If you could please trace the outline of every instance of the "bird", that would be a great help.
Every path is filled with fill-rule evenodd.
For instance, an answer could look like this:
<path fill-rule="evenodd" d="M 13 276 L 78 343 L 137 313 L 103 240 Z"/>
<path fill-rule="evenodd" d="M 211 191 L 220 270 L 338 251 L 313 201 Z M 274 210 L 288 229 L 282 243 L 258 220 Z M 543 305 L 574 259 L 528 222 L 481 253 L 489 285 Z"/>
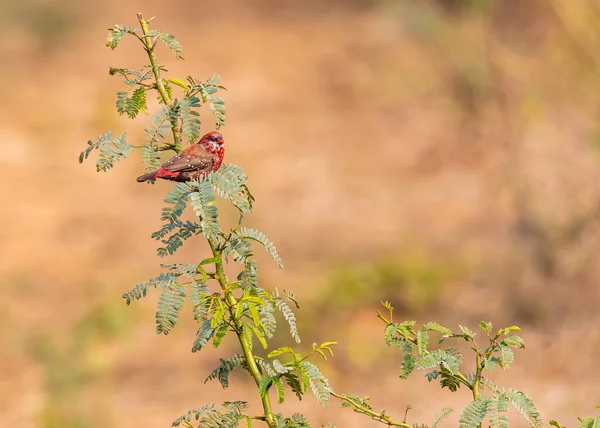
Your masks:
<path fill-rule="evenodd" d="M 159 178 L 179 182 L 185 182 L 205 177 L 211 172 L 217 171 L 221 165 L 224 157 L 224 142 L 223 137 L 217 130 L 206 134 L 196 143 L 186 148 L 179 153 L 168 160 L 155 171 L 149 172 L 137 178 L 137 182 L 144 182 L 153 179 Z"/>

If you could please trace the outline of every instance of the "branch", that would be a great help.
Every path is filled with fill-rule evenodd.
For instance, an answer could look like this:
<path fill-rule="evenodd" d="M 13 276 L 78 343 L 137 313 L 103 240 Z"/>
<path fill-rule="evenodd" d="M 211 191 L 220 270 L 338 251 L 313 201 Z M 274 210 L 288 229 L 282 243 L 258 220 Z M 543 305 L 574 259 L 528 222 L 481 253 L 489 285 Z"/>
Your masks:
<path fill-rule="evenodd" d="M 215 277 L 218 281 L 224 293 L 226 302 L 235 327 L 234 330 L 237 336 L 250 372 L 255 381 L 256 385 L 260 385 L 262 378 L 261 374 L 251 349 L 251 344 L 247 342 L 242 333 L 243 325 L 236 317 L 235 314 L 238 303 L 236 299 L 228 288 L 228 281 L 224 273 L 222 254 L 222 250 L 218 249 L 217 245 L 212 239 L 208 239 L 215 262 L 216 273 Z M 277 428 L 278 425 L 272 410 L 269 394 L 265 394 L 261 399 L 264 412 L 264 419 L 270 428 Z"/>
<path fill-rule="evenodd" d="M 405 428 L 412 428 L 412 426 L 403 422 L 396 422 L 392 420 L 389 416 L 385 415 L 385 412 L 378 413 L 362 405 L 346 395 L 342 395 L 338 394 L 331 390 L 329 390 L 330 394 L 335 397 L 343 401 L 348 403 L 352 406 L 354 411 L 358 413 L 367 415 L 371 417 L 372 419 L 388 426 L 393 426 Z"/>
<path fill-rule="evenodd" d="M 160 75 L 160 70 L 154 52 L 154 46 L 148 36 L 149 27 L 148 26 L 148 21 L 144 20 L 142 14 L 138 12 L 137 16 L 142 30 L 143 36 L 139 38 L 144 45 L 149 58 L 156 83 L 156 87 L 160 94 L 162 100 L 165 105 L 169 105 L 170 100 L 162 79 Z M 171 148 L 178 153 L 182 150 L 181 142 L 177 124 L 177 118 L 173 118 L 170 120 L 174 141 L 173 146 Z"/>

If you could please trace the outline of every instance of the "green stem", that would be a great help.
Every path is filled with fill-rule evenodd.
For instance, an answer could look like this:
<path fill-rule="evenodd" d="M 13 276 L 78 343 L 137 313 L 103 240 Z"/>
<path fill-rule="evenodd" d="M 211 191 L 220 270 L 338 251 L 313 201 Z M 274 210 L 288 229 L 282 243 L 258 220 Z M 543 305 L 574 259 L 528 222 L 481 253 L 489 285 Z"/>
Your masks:
<path fill-rule="evenodd" d="M 238 303 L 236 298 L 228 288 L 228 281 L 224 273 L 222 257 L 222 250 L 218 249 L 217 245 L 212 239 L 208 239 L 215 262 L 216 274 L 215 276 L 224 292 L 225 300 L 229 308 L 230 315 L 235 327 L 235 331 L 242 349 L 249 370 L 257 386 L 261 383 L 262 376 L 252 352 L 252 344 L 247 341 L 243 334 L 243 324 L 235 317 L 235 309 Z M 270 428 L 277 428 L 277 422 L 273 413 L 269 396 L 267 392 L 261 399 L 264 412 L 264 419 Z"/>
<path fill-rule="evenodd" d="M 479 387 L 481 379 L 481 354 L 478 352 L 476 352 L 476 370 L 475 379 L 473 383 L 472 390 L 474 400 L 478 399 L 479 393 Z"/>
<path fill-rule="evenodd" d="M 355 401 L 351 398 L 345 395 L 338 394 L 333 391 L 329 390 L 330 394 L 335 397 L 343 401 L 347 402 L 353 407 L 354 411 L 358 413 L 363 414 L 370 416 L 373 420 L 377 421 L 389 426 L 393 426 L 405 428 L 412 428 L 412 426 L 408 424 L 401 422 L 396 422 L 382 412 L 383 413 L 378 413 L 370 409 Z"/>
<path fill-rule="evenodd" d="M 142 14 L 138 13 L 137 15 L 143 35 L 140 39 L 144 45 L 150 61 L 151 66 L 156 82 L 156 87 L 164 104 L 169 105 L 170 99 L 166 90 L 162 79 L 160 75 L 160 70 L 154 52 L 154 46 L 148 36 L 149 29 L 148 25 L 148 21 L 144 20 Z M 177 124 L 177 117 L 170 120 L 174 141 L 172 149 L 178 153 L 182 150 L 181 141 Z"/>

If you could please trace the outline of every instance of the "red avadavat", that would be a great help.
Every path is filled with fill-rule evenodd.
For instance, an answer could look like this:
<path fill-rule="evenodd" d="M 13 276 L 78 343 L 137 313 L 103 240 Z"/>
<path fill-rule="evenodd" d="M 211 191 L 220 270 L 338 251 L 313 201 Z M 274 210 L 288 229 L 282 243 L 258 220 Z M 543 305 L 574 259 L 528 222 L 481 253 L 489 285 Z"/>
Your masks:
<path fill-rule="evenodd" d="M 181 182 L 185 182 L 197 179 L 205 176 L 212 171 L 216 171 L 221 165 L 224 157 L 224 142 L 223 137 L 218 131 L 213 131 L 203 136 L 198 143 L 186 148 L 163 164 L 158 170 L 147 173 L 137 178 L 137 182 L 142 182 L 152 179 L 160 178 L 173 181 Z"/>

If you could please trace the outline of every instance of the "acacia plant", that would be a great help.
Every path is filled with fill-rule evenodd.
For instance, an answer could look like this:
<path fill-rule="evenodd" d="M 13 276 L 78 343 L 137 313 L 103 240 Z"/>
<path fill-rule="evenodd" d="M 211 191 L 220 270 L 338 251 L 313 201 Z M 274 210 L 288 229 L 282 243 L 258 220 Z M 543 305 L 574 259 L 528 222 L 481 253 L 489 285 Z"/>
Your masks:
<path fill-rule="evenodd" d="M 291 347 L 280 347 L 267 353 L 265 358 L 255 354 L 255 344 L 266 349 L 277 328 L 276 312 L 280 311 L 296 344 L 301 343 L 292 307 L 299 307 L 292 293 L 269 292 L 258 284 L 258 263 L 253 257 L 253 243 L 265 247 L 279 267 L 284 267 L 274 244 L 260 231 L 242 226 L 244 215 L 251 211 L 255 200 L 246 184 L 247 178 L 240 166 L 226 164 L 199 180 L 175 184 L 165 198 L 161 216 L 162 226 L 151 236 L 161 244 L 157 250 L 158 258 L 172 255 L 188 240 L 196 237 L 205 241 L 206 254 L 198 262 L 162 264 L 163 272 L 157 277 L 141 283 L 122 295 L 128 305 L 146 296 L 151 288 L 160 293 L 156 315 L 156 333 L 167 334 L 175 327 L 186 298 L 192 303 L 194 319 L 200 324 L 191 351 L 198 352 L 210 344 L 217 348 L 228 333 L 236 336 L 240 352 L 220 359 L 220 363 L 206 378 L 205 382 L 217 380 L 224 389 L 228 387 L 230 373 L 238 367 L 248 373 L 254 381 L 262 407 L 260 414 L 250 414 L 247 402 L 243 400 L 209 404 L 190 410 L 173 422 L 173 426 L 226 428 L 259 423 L 272 428 L 301 428 L 310 426 L 302 414 L 286 417 L 273 409 L 272 397 L 281 405 L 290 389 L 299 400 L 310 389 L 320 404 L 327 405 L 331 396 L 341 400 L 343 406 L 384 425 L 407 428 L 428 428 L 425 424 L 407 422 L 408 405 L 402 421 L 393 419 L 385 410 L 375 411 L 368 397 L 337 393 L 310 358 L 319 355 L 326 360 L 334 341 L 312 346 L 311 351 L 304 355 Z M 459 428 L 477 428 L 486 425 L 495 428 L 509 427 L 508 410 L 511 404 L 531 428 L 539 428 L 544 424 L 531 399 L 520 391 L 496 386 L 485 374 L 495 368 L 507 369 L 514 359 L 513 349 L 524 348 L 524 340 L 516 334 L 520 330 L 516 325 L 493 332 L 491 322 L 480 322 L 485 344 L 476 341 L 476 333 L 461 325 L 458 333 L 435 322 L 429 322 L 417 329 L 414 321 L 393 322 L 393 306 L 385 301 L 386 314 L 377 313 L 385 325 L 384 342 L 398 348 L 402 354 L 399 378 L 406 379 L 416 369 L 425 370 L 428 381 L 439 380 L 441 387 L 454 392 L 462 387 L 471 391 L 472 399 L 463 410 L 459 420 Z M 138 68 L 110 68 L 109 74 L 123 76 L 126 90 L 117 92 L 117 112 L 134 120 L 139 114 L 148 114 L 147 96 L 151 94 L 157 97 L 159 108 L 152 116 L 152 122 L 144 131 L 144 144 L 129 144 L 124 133 L 115 138 L 110 132 L 89 143 L 78 159 L 82 163 L 95 150 L 99 151 L 96 167 L 98 171 L 107 171 L 138 148 L 148 171 L 160 167 L 162 152 L 181 152 L 186 144 L 195 144 L 200 136 L 200 109 L 207 104 L 215 117 L 217 130 L 223 126 L 226 118 L 224 100 L 214 94 L 224 89 L 217 74 L 203 81 L 189 75 L 186 79 L 166 76 L 166 69 L 157 62 L 156 49 L 160 42 L 181 59 L 182 47 L 173 36 L 165 32 L 148 28 L 150 21 L 138 14 L 139 27 L 117 25 L 109 29 L 107 46 L 115 50 L 125 37 L 138 41 L 147 54 L 149 63 Z M 217 196 L 231 203 L 239 213 L 239 223 L 225 231 L 219 219 Z M 440 346 L 451 341 L 465 342 L 474 353 L 475 364 L 470 371 L 465 371 L 460 348 Z M 229 259 L 242 266 L 234 281 L 225 276 L 224 265 Z M 436 428 L 453 410 L 445 407 L 434 418 L 431 427 Z M 580 418 L 582 428 L 600 427 L 600 418 Z M 430 334 L 439 336 L 437 348 L 430 345 Z M 188 204 L 193 212 L 192 220 L 183 218 Z M 553 419 L 551 426 L 564 428 Z"/>
<path fill-rule="evenodd" d="M 173 422 L 173 426 L 236 427 L 243 420 L 249 428 L 253 421 L 261 421 L 271 427 L 307 427 L 307 422 L 302 415 L 296 414 L 286 417 L 274 411 L 270 392 L 280 404 L 285 400 L 285 384 L 300 399 L 310 389 L 321 404 L 326 404 L 330 396 L 329 383 L 317 366 L 308 360 L 313 356 L 331 354 L 333 342 L 313 344 L 311 353 L 302 355 L 290 347 L 275 348 L 264 359 L 254 354 L 256 344 L 266 349 L 277 328 L 276 311 L 281 312 L 296 343 L 300 343 L 293 307 L 299 307 L 291 292 L 271 292 L 261 287 L 258 281 L 258 265 L 253 256 L 253 243 L 265 248 L 279 267 L 284 267 L 274 244 L 260 231 L 242 226 L 244 215 L 252 210 L 254 199 L 246 184 L 247 178 L 241 167 L 225 163 L 220 169 L 199 180 L 175 184 L 165 198 L 161 216 L 163 224 L 151 237 L 161 243 L 157 251 L 158 258 L 173 255 L 189 238 L 202 237 L 206 242 L 207 255 L 197 262 L 162 264 L 163 272 L 157 277 L 137 285 L 123 296 L 128 305 L 146 296 L 150 288 L 160 291 L 156 316 L 156 333 L 168 334 L 175 326 L 186 299 L 192 303 L 194 319 L 200 324 L 191 351 L 198 352 L 210 344 L 218 348 L 227 334 L 235 334 L 240 352 L 222 359 L 205 381 L 218 380 L 224 389 L 229 386 L 229 374 L 238 367 L 244 370 L 253 378 L 262 406 L 260 415 L 247 415 L 247 403 L 241 400 L 216 404 L 212 403 L 191 410 Z M 117 93 L 117 112 L 134 120 L 139 114 L 148 114 L 147 96 L 156 95 L 160 108 L 152 116 L 152 123 L 145 130 L 145 142 L 140 145 L 129 144 L 124 133 L 115 138 L 110 132 L 98 138 L 97 142 L 90 141 L 78 160 L 82 163 L 95 149 L 100 151 L 95 165 L 98 171 L 108 171 L 118 161 L 125 159 L 136 149 L 140 149 L 145 167 L 153 171 L 161 165 L 161 152 L 180 152 L 186 144 L 195 144 L 200 136 L 200 109 L 207 104 L 215 117 L 217 130 L 226 123 L 224 100 L 214 94 L 226 88 L 219 84 L 219 75 L 207 79 L 167 77 L 165 68 L 159 64 L 156 54 L 157 46 L 163 44 L 181 59 L 182 47 L 171 34 L 149 28 L 150 21 L 138 14 L 139 27 L 117 25 L 109 29 L 107 46 L 115 50 L 125 38 L 137 41 L 147 54 L 149 63 L 138 68 L 110 68 L 109 74 L 123 76 L 126 89 Z M 239 224 L 224 231 L 220 222 L 216 195 L 230 202 L 239 211 Z M 241 269 L 234 281 L 227 277 L 223 265 L 228 260 L 240 263 Z M 188 204 L 194 212 L 194 220 L 185 220 L 183 216 Z"/>

